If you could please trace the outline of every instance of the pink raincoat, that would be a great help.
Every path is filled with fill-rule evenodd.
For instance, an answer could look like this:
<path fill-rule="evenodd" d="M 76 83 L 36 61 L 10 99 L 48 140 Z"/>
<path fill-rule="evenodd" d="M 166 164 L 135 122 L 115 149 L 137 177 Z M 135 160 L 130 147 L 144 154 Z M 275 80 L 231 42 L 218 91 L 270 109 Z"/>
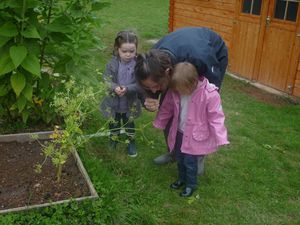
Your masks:
<path fill-rule="evenodd" d="M 218 89 L 215 85 L 209 83 L 205 77 L 203 82 L 199 82 L 196 90 L 192 94 L 188 106 L 181 149 L 182 152 L 193 155 L 205 155 L 216 151 L 219 146 L 229 144 L 227 137 L 227 130 L 224 124 L 225 117 L 222 109 L 221 100 Z M 179 124 L 180 106 L 180 95 L 174 91 L 168 90 L 168 91 L 157 114 L 156 118 L 153 123 L 154 127 L 164 130 L 169 120 L 173 117 L 172 123 L 168 135 L 168 145 L 172 152 L 173 151 L 177 132 Z"/>

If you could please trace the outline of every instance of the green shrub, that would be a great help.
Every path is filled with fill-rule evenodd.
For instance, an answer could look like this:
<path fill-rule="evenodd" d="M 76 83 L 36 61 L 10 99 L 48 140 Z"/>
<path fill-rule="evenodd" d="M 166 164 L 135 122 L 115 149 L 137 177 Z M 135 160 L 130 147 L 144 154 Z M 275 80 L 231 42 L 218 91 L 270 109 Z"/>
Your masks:
<path fill-rule="evenodd" d="M 100 26 L 96 22 L 94 12 L 100 10 L 105 4 L 95 0 L 62 0 L 58 1 L 52 0 L 1 0 L 0 5 L 0 117 L 5 118 L 10 121 L 22 120 L 25 124 L 29 117 L 36 120 L 41 119 L 48 123 L 54 120 L 56 115 L 50 106 L 55 92 L 63 88 L 62 83 L 69 80 L 71 77 L 90 80 L 96 76 L 90 76 L 95 73 L 93 65 L 90 64 L 91 49 L 95 50 L 101 46 L 99 41 L 94 34 L 95 29 Z"/>

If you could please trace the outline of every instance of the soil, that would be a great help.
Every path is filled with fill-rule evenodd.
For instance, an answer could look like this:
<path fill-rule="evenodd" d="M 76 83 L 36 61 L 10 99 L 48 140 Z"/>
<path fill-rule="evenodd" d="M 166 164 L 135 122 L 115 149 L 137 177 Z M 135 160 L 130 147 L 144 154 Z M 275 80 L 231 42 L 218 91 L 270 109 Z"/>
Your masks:
<path fill-rule="evenodd" d="M 34 169 L 37 163 L 42 163 L 44 159 L 40 144 L 36 142 L 24 143 L 11 142 L 9 143 L 0 143 L 0 210 L 26 206 L 31 205 L 40 204 L 81 197 L 90 196 L 91 194 L 84 178 L 78 168 L 75 161 L 74 157 L 71 155 L 63 167 L 63 170 L 61 180 L 58 184 L 56 180 L 56 168 L 51 163 L 49 158 L 43 166 L 41 174 L 36 173 Z"/>
<path fill-rule="evenodd" d="M 300 102 L 300 98 L 298 103 L 297 99 L 293 99 L 286 97 L 285 97 L 270 93 L 266 91 L 250 85 L 244 85 L 246 86 L 238 87 L 239 91 L 243 92 L 249 95 L 254 97 L 257 100 L 264 103 L 275 106 L 279 107 L 284 106 L 299 104 Z"/>

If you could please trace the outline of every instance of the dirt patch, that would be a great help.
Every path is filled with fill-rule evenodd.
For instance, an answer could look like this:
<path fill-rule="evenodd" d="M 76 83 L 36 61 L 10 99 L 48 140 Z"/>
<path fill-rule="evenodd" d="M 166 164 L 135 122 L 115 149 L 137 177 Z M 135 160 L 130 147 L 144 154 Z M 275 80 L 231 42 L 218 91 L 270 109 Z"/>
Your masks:
<path fill-rule="evenodd" d="M 261 102 L 266 103 L 271 105 L 281 107 L 281 106 L 294 105 L 298 103 L 294 100 L 287 97 L 281 96 L 274 94 L 268 92 L 260 89 L 249 84 L 245 84 L 247 85 L 240 86 L 239 85 L 238 90 L 249 95 L 254 97 L 257 100 Z"/>
<path fill-rule="evenodd" d="M 86 196 L 90 196 L 91 194 L 84 178 L 78 168 L 75 161 L 74 157 L 70 156 L 63 168 L 61 183 L 57 183 L 56 178 L 56 168 L 51 163 L 49 159 L 44 163 L 41 174 L 37 174 L 34 170 L 36 164 L 42 162 L 44 158 L 42 153 L 40 144 L 36 142 L 26 143 L 19 143 L 15 142 L 5 143 L 0 143 L 0 210 L 21 207 L 28 205 L 40 204 L 81 197 Z"/>

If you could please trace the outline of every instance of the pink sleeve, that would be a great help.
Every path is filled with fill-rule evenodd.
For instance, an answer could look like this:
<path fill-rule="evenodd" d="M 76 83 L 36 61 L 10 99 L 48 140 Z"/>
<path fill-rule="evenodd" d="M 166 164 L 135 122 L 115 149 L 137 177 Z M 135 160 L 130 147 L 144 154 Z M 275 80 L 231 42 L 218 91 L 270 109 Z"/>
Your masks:
<path fill-rule="evenodd" d="M 168 122 L 173 115 L 174 111 L 174 102 L 172 96 L 172 91 L 169 90 L 164 98 L 164 99 L 161 105 L 154 121 L 153 124 L 154 127 L 160 129 L 165 129 L 166 126 Z"/>
<path fill-rule="evenodd" d="M 227 130 L 224 123 L 225 119 L 225 116 L 222 108 L 221 99 L 219 93 L 216 91 L 214 91 L 209 93 L 210 95 L 208 99 L 207 105 L 208 117 L 208 121 L 210 129 L 213 135 L 215 135 L 216 141 L 217 141 L 217 145 L 222 145 L 229 144 L 229 142 L 227 138 Z"/>

